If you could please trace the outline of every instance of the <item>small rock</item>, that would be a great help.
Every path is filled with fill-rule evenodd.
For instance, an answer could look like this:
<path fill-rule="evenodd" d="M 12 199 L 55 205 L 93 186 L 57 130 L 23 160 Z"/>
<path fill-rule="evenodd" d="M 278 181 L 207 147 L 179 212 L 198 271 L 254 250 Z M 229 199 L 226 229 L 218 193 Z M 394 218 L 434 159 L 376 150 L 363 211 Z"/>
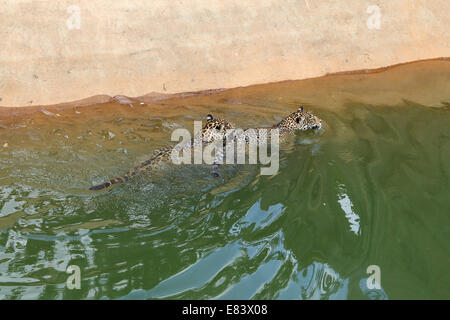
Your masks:
<path fill-rule="evenodd" d="M 121 104 L 131 104 L 133 101 L 127 97 L 122 95 L 116 95 L 118 96 L 114 96 L 113 99 Z"/>
<path fill-rule="evenodd" d="M 55 114 L 45 109 L 41 109 L 41 113 L 42 112 L 47 115 L 50 116 L 57 116 Z"/>

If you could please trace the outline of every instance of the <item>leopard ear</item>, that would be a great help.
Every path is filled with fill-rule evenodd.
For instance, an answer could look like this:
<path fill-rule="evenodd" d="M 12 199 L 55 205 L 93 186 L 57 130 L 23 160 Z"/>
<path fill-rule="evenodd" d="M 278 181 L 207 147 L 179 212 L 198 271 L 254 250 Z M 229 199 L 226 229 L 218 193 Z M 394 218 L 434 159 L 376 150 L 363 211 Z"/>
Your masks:
<path fill-rule="evenodd" d="M 207 119 L 208 121 L 213 119 L 213 116 L 210 114 L 209 113 L 206 117 L 206 121 Z"/>
<path fill-rule="evenodd" d="M 303 111 L 304 107 L 303 109 L 303 106 L 300 106 L 298 110 L 299 111 Z"/>

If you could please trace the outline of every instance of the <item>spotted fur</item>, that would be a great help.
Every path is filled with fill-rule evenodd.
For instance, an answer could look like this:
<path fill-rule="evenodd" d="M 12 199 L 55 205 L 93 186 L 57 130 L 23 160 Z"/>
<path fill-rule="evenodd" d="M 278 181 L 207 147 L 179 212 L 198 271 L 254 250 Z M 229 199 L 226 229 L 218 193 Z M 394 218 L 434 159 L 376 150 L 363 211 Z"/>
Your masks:
<path fill-rule="evenodd" d="M 318 117 L 307 111 L 301 106 L 298 110 L 292 113 L 286 117 L 282 119 L 279 123 L 271 127 L 264 127 L 250 128 L 243 130 L 239 136 L 235 134 L 234 137 L 237 139 L 245 139 L 247 143 L 252 141 L 256 143 L 258 138 L 259 133 L 259 129 L 266 129 L 268 134 L 268 138 L 270 138 L 270 129 L 279 129 L 279 134 L 280 140 L 285 140 L 289 135 L 293 135 L 296 131 L 318 130 L 322 128 L 322 121 Z"/>
<path fill-rule="evenodd" d="M 310 112 L 305 110 L 301 105 L 297 111 L 292 113 L 288 116 L 282 120 L 275 126 L 272 128 L 277 128 L 280 130 L 280 134 L 287 133 L 293 133 L 300 130 L 303 131 L 314 129 L 315 130 L 321 129 L 322 125 L 322 121 L 317 117 Z"/>
<path fill-rule="evenodd" d="M 215 118 L 209 114 L 206 118 L 207 121 L 205 125 L 202 129 L 202 142 L 209 143 L 215 141 L 218 139 L 222 139 L 227 130 L 230 130 L 235 128 L 234 124 L 226 120 L 219 118 Z"/>
<path fill-rule="evenodd" d="M 244 130 L 244 134 L 242 137 L 248 141 L 253 137 L 258 139 L 258 129 L 279 129 L 280 140 L 300 130 L 304 131 L 313 129 L 317 130 L 322 127 L 322 123 L 320 119 L 301 107 L 283 119 L 277 124 L 271 127 L 261 128 L 251 128 Z M 109 181 L 99 185 L 91 187 L 90 190 L 98 190 L 106 188 L 114 184 L 126 181 L 140 172 L 150 170 L 162 163 L 170 161 L 173 149 L 178 148 L 180 150 L 186 146 L 182 144 L 176 145 L 168 145 L 155 151 L 150 159 L 142 163 L 124 175 L 114 178 Z M 202 144 L 207 144 L 222 138 L 224 145 L 231 135 L 234 139 L 238 139 L 231 129 L 235 129 L 235 125 L 226 120 L 208 115 L 206 118 L 206 122 L 201 132 L 201 140 Z M 217 165 L 223 162 L 223 151 L 215 156 L 213 170 L 213 175 L 218 177 L 217 169 Z M 200 139 L 194 137 L 188 144 L 188 148 L 194 148 Z"/>
<path fill-rule="evenodd" d="M 119 176 L 99 185 L 94 186 L 88 189 L 91 190 L 100 190 L 108 187 L 114 184 L 124 182 L 141 172 L 151 170 L 165 162 L 169 162 L 175 147 L 177 152 L 187 147 L 193 149 L 200 140 L 202 144 L 208 144 L 218 139 L 223 139 L 227 130 L 234 128 L 235 125 L 223 119 L 215 117 L 209 114 L 206 118 L 206 122 L 201 131 L 201 140 L 194 136 L 187 144 L 167 145 L 155 151 L 151 157 L 151 158 L 135 167 L 127 173 L 121 176 Z"/>
<path fill-rule="evenodd" d="M 291 135 L 298 131 L 315 130 L 321 129 L 322 125 L 321 120 L 310 112 L 306 111 L 301 105 L 298 110 L 292 113 L 283 119 L 277 124 L 271 127 L 250 128 L 243 130 L 234 130 L 224 138 L 224 148 L 227 141 L 242 142 L 250 144 L 257 144 L 261 134 L 266 134 L 265 141 L 270 141 L 271 129 L 278 129 L 279 139 L 280 142 L 284 141 Z M 218 168 L 220 164 L 224 163 L 224 151 L 219 149 L 216 152 L 213 164 L 212 175 L 216 177 L 219 177 Z M 260 131 L 259 129 L 266 129 Z"/>

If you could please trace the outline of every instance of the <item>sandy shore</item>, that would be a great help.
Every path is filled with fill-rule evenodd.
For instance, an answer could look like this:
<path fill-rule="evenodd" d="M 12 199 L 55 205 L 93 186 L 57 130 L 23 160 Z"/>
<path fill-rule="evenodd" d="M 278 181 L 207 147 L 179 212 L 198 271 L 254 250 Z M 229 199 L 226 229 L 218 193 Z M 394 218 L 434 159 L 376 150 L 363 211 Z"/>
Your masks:
<path fill-rule="evenodd" d="M 260 103 L 284 104 L 289 103 L 309 105 L 321 108 L 340 108 L 351 102 L 358 102 L 367 104 L 392 106 L 401 104 L 405 99 L 421 105 L 438 107 L 450 104 L 450 58 L 443 58 L 395 65 L 391 67 L 334 74 L 308 79 L 292 81 L 287 81 L 227 89 L 221 89 L 173 94 L 151 93 L 137 97 L 98 95 L 80 100 L 53 105 L 24 107 L 0 107 L 0 118 L 5 118 L 39 112 L 56 114 L 61 111 L 82 107 L 106 105 L 112 114 L 115 108 L 122 106 L 151 106 L 155 115 L 170 116 L 175 108 L 166 108 L 170 106 L 175 107 L 182 105 L 204 106 L 207 113 L 207 106 L 221 106 L 225 108 L 232 106 L 239 108 L 239 104 L 248 103 L 256 106 Z"/>

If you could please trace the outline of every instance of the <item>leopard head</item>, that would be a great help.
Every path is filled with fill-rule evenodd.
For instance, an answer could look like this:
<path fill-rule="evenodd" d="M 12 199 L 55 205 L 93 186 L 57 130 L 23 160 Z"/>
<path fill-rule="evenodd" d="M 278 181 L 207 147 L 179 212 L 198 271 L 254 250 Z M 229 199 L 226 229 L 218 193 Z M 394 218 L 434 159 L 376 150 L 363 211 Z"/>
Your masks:
<path fill-rule="evenodd" d="M 234 124 L 228 121 L 221 118 L 215 117 L 210 114 L 206 115 L 206 122 L 202 129 L 202 138 L 204 142 L 211 142 L 219 138 L 224 138 L 227 131 L 235 128 Z"/>
<path fill-rule="evenodd" d="M 317 130 L 321 129 L 322 125 L 322 121 L 317 117 L 308 111 L 307 111 L 301 106 L 298 110 L 292 113 L 281 121 L 277 126 L 281 130 L 295 131 L 299 130 L 304 131 L 313 129 Z"/>

